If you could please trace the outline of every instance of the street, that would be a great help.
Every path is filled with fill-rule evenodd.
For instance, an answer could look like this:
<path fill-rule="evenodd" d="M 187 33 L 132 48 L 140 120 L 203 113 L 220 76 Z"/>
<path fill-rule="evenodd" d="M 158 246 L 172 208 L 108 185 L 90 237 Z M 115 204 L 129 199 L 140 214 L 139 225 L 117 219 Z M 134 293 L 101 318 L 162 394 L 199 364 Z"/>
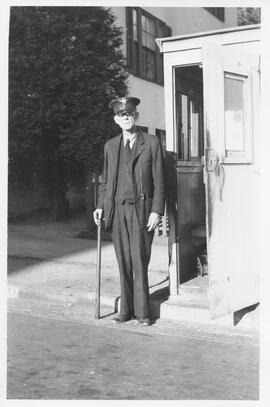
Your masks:
<path fill-rule="evenodd" d="M 182 400 L 195 399 L 256 400 L 259 396 L 259 356 L 258 339 L 256 335 L 235 333 L 232 328 L 210 327 L 170 321 L 157 320 L 155 324 L 149 327 L 138 327 L 134 320 L 120 326 L 112 324 L 112 314 L 98 320 L 93 320 L 93 310 L 85 307 L 54 302 L 18 298 L 9 300 L 8 327 L 8 372 L 7 395 L 8 399 L 113 399 L 148 400 L 163 399 Z"/>

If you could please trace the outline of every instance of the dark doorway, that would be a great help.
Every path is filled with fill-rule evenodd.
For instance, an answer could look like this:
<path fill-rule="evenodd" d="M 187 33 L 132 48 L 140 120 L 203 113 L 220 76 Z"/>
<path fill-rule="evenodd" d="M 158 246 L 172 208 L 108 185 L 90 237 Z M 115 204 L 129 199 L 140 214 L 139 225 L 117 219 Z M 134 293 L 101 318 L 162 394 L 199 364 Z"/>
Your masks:
<path fill-rule="evenodd" d="M 203 176 L 203 162 L 202 160 L 204 148 L 203 121 L 203 76 L 201 67 L 198 65 L 175 67 L 175 128 L 177 156 L 177 196 L 178 218 L 179 258 L 179 278 L 180 284 L 192 279 L 198 275 L 198 260 L 200 256 L 205 255 L 206 246 L 205 229 L 205 220 L 206 216 L 205 203 L 205 192 Z"/>

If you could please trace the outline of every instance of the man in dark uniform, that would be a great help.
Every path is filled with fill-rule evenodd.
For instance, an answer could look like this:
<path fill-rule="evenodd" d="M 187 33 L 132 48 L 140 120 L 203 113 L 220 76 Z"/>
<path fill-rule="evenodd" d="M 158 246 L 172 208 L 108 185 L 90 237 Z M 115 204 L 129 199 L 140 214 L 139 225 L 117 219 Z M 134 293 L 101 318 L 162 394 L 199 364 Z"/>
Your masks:
<path fill-rule="evenodd" d="M 127 97 L 113 100 L 109 105 L 115 112 L 114 120 L 122 128 L 122 134 L 108 141 L 104 148 L 104 166 L 102 183 L 100 187 L 98 205 L 93 215 L 96 225 L 100 223 L 104 211 L 105 229 L 111 231 L 120 273 L 121 297 L 120 313 L 114 320 L 118 323 L 123 323 L 136 318 L 141 325 L 150 325 L 149 304 L 148 265 L 150 260 L 152 243 L 154 235 L 154 230 L 160 221 L 160 217 L 164 212 L 164 172 L 162 152 L 158 137 L 144 133 L 137 129 L 136 124 L 138 113 L 136 107 L 140 102 L 139 98 Z"/>

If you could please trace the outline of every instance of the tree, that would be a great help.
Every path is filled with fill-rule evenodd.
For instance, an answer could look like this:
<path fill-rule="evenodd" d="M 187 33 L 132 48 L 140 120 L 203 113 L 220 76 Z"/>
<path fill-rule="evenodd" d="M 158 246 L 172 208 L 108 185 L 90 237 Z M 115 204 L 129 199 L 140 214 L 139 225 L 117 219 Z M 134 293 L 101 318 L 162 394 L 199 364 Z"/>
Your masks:
<path fill-rule="evenodd" d="M 261 22 L 261 9 L 259 8 L 253 8 L 249 7 L 247 8 L 238 8 L 238 25 L 242 25 L 257 24 Z"/>
<path fill-rule="evenodd" d="M 49 173 L 49 181 L 51 189 L 51 206 L 56 220 L 62 219 L 68 180 L 72 181 L 74 174 L 89 172 L 101 167 L 104 141 L 116 134 L 108 104 L 112 98 L 125 95 L 127 74 L 125 70 L 125 62 L 120 49 L 122 42 L 122 32 L 115 24 L 115 20 L 110 10 L 102 7 L 11 7 L 10 22 L 9 51 L 9 167 L 10 180 L 18 181 L 32 173 L 42 160 L 47 162 Z"/>

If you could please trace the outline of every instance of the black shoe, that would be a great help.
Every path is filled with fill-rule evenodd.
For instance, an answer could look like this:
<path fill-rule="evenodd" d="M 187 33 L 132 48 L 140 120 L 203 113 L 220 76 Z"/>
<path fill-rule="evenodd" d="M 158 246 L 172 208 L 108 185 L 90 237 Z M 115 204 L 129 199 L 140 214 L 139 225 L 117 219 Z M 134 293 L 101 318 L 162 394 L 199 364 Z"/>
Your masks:
<path fill-rule="evenodd" d="M 124 323 L 129 321 L 133 319 L 135 319 L 135 317 L 133 316 L 124 315 L 120 315 L 115 317 L 114 316 L 113 321 L 116 323 Z"/>
<path fill-rule="evenodd" d="M 143 326 L 147 326 L 151 325 L 151 322 L 149 318 L 137 318 L 138 324 L 139 325 Z"/>

